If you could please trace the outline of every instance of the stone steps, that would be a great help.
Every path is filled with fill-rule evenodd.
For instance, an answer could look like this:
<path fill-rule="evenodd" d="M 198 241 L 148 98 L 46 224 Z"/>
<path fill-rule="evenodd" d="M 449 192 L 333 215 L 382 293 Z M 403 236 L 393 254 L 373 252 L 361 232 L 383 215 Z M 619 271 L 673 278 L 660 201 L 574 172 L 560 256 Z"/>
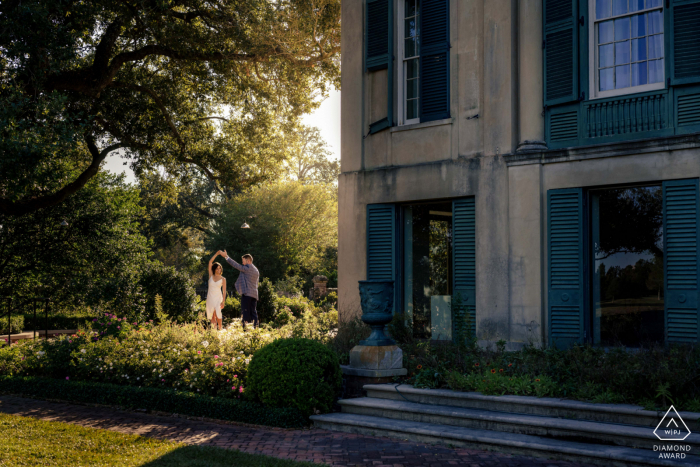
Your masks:
<path fill-rule="evenodd" d="M 650 411 L 631 405 L 597 404 L 559 399 L 516 396 L 487 396 L 477 393 L 467 393 L 448 390 L 416 389 L 407 385 L 371 384 L 363 386 L 368 397 L 338 401 L 343 412 L 310 417 L 317 427 L 339 431 L 391 437 L 418 442 L 436 443 L 604 465 L 660 466 L 681 465 L 700 466 L 700 414 L 685 412 L 679 413 L 692 433 L 679 443 L 658 440 L 654 432 L 665 413 Z M 682 445 L 684 458 L 670 458 L 667 452 L 658 452 L 658 446 Z"/>
<path fill-rule="evenodd" d="M 489 396 L 473 392 L 461 392 L 439 389 L 418 389 L 408 385 L 380 384 L 382 385 L 365 385 L 364 388 L 369 398 L 416 402 L 429 405 L 442 405 L 514 413 L 623 424 L 656 427 L 665 412 L 649 411 L 638 406 L 623 404 L 600 404 L 553 398 L 541 398 L 526 396 Z M 678 412 L 692 432 L 700 433 L 700 413 L 686 412 Z"/>
<path fill-rule="evenodd" d="M 690 455 L 685 459 L 660 459 L 659 454 L 650 449 L 638 449 L 626 447 L 593 444 L 522 434 L 511 433 L 438 424 L 400 420 L 372 416 L 347 413 L 331 413 L 333 414 L 316 415 L 311 417 L 316 427 L 343 432 L 380 436 L 386 436 L 415 442 L 438 443 L 476 449 L 494 450 L 519 455 L 524 455 L 589 463 L 606 466 L 677 466 L 700 467 L 700 457 Z"/>
<path fill-rule="evenodd" d="M 534 415 L 502 412 L 480 409 L 465 408 L 442 405 L 431 405 L 402 401 L 372 398 L 340 400 L 343 413 L 380 417 L 388 419 L 453 426 L 510 433 L 533 435 L 561 439 L 573 439 L 591 443 L 623 446 L 650 450 L 659 442 L 651 427 L 599 422 Z M 700 453 L 700 434 L 693 433 L 682 443 L 691 446 L 691 452 Z"/>

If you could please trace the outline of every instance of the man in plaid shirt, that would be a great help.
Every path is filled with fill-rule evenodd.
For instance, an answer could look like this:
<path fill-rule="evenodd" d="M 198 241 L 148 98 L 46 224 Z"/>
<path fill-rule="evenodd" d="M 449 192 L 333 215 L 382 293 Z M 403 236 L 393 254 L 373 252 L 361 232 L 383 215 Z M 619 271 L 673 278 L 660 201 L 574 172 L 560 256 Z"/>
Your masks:
<path fill-rule="evenodd" d="M 257 310 L 259 271 L 253 264 L 253 257 L 249 254 L 242 255 L 242 264 L 239 264 L 229 257 L 225 250 L 219 252 L 231 266 L 240 271 L 239 276 L 235 283 L 236 290 L 241 296 L 241 308 L 244 328 L 246 322 L 253 322 L 254 327 L 258 327 L 259 324 Z"/>

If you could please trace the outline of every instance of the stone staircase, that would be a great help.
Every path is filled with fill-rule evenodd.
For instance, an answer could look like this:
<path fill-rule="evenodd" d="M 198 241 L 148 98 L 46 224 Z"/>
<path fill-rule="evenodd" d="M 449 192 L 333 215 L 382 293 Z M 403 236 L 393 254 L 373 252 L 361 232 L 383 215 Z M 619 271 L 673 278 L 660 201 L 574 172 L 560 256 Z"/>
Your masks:
<path fill-rule="evenodd" d="M 312 416 L 315 426 L 330 430 L 390 437 L 417 442 L 434 443 L 603 465 L 636 466 L 700 466 L 700 413 L 679 412 L 691 433 L 683 442 L 661 442 L 653 433 L 664 414 L 645 410 L 637 406 L 613 404 L 596 404 L 558 399 L 517 396 L 486 396 L 481 394 L 439 390 L 416 389 L 406 385 L 382 384 L 364 386 L 368 397 L 340 400 L 342 412 Z M 691 450 L 683 451 L 685 458 L 661 458 L 654 446 L 681 445 Z"/>

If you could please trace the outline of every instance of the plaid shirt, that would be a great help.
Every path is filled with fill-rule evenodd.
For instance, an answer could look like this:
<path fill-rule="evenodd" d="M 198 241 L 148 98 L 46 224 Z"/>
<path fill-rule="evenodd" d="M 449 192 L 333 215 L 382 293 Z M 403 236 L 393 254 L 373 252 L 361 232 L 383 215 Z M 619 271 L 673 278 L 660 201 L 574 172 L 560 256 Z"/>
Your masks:
<path fill-rule="evenodd" d="M 253 264 L 245 265 L 239 264 L 229 257 L 225 259 L 231 266 L 240 271 L 238 278 L 235 283 L 235 289 L 239 294 L 251 297 L 257 300 L 258 298 L 258 289 L 259 271 Z"/>

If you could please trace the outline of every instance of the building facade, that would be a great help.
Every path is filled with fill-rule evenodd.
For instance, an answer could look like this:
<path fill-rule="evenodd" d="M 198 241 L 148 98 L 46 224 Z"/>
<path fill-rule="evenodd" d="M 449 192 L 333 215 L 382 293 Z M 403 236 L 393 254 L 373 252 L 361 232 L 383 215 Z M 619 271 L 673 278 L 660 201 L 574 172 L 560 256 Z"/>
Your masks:
<path fill-rule="evenodd" d="M 417 338 L 450 339 L 460 330 L 471 329 L 482 344 L 503 339 L 514 349 L 525 344 L 567 346 L 575 342 L 635 346 L 653 342 L 700 341 L 698 310 L 698 242 L 700 207 L 700 0 L 349 0 L 343 2 L 341 174 L 339 178 L 339 309 L 343 320 L 360 314 L 358 280 L 389 279 L 395 280 L 395 312 L 404 314 Z"/>

